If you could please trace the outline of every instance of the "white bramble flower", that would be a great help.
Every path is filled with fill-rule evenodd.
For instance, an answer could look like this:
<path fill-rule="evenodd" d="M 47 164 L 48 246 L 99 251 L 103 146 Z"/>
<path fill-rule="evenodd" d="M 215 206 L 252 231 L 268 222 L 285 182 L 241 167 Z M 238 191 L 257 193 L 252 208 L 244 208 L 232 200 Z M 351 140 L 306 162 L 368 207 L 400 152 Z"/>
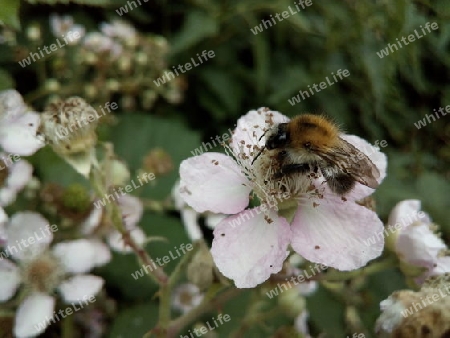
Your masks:
<path fill-rule="evenodd" d="M 123 53 L 123 49 L 122 45 L 110 37 L 103 34 L 99 32 L 91 32 L 86 35 L 83 41 L 83 46 L 89 51 L 96 53 L 108 53 L 114 60 L 118 58 Z"/>
<path fill-rule="evenodd" d="M 450 331 L 450 290 L 449 277 L 448 274 L 429 278 L 425 281 L 420 291 L 404 290 L 396 291 L 380 303 L 381 313 L 375 324 L 375 331 L 378 337 L 447 337 Z"/>
<path fill-rule="evenodd" d="M 380 255 L 384 246 L 384 238 L 378 239 L 369 247 L 365 245 L 363 240 L 382 231 L 383 225 L 376 213 L 356 203 L 375 191 L 358 183 L 343 199 L 330 190 L 322 176 L 312 177 L 300 174 L 273 180 L 274 171 L 270 154 L 265 151 L 253 165 L 253 160 L 264 145 L 264 132 L 276 124 L 286 122 L 289 118 L 267 108 L 262 108 L 257 111 L 250 111 L 239 119 L 228 149 L 230 156 L 211 152 L 192 157 L 182 162 L 180 169 L 180 192 L 185 202 L 198 212 L 207 212 L 231 214 L 215 227 L 211 252 L 218 269 L 227 277 L 233 279 L 238 288 L 254 287 L 268 279 L 271 274 L 279 272 L 289 252 L 289 245 L 299 254 L 310 261 L 343 270 L 358 269 Z M 380 173 L 379 182 L 386 176 L 386 156 L 358 136 L 341 135 L 341 137 L 366 154 L 377 167 Z M 290 223 L 277 212 L 279 207 L 296 212 Z M 246 209 L 252 197 L 257 197 L 262 206 Z"/>
<path fill-rule="evenodd" d="M 195 284 L 185 283 L 187 284 L 182 284 L 175 288 L 172 295 L 172 307 L 177 310 L 181 311 L 183 313 L 189 312 L 192 309 L 200 304 L 204 297 L 203 293 L 201 293 L 199 288 Z"/>
<path fill-rule="evenodd" d="M 67 41 L 69 45 L 74 45 L 78 43 L 85 34 L 85 30 L 84 26 L 79 24 L 75 24 L 73 17 L 68 15 L 64 16 L 60 16 L 56 14 L 52 14 L 50 17 L 50 25 L 52 32 L 55 37 L 68 37 Z M 78 37 L 75 39 L 75 35 Z M 72 34 L 68 33 L 71 32 Z"/>
<path fill-rule="evenodd" d="M 29 109 L 25 104 L 21 95 L 15 90 L 6 90 L 0 92 L 0 146 L 8 153 L 24 156 L 29 156 L 33 154 L 39 149 L 45 145 L 36 135 L 40 122 L 39 114 Z"/>
<path fill-rule="evenodd" d="M 100 26 L 102 32 L 107 36 L 113 38 L 117 38 L 133 45 L 137 42 L 138 34 L 136 30 L 133 26 L 126 22 L 122 20 L 114 20 L 110 23 L 102 23 Z"/>
<path fill-rule="evenodd" d="M 21 212 L 14 215 L 9 222 L 4 221 L 5 235 L 6 239 L 3 245 L 4 250 L 3 255 L 11 256 L 12 260 L 3 257 L 0 261 L 0 301 L 4 302 L 13 297 L 22 283 L 28 287 L 28 292 L 26 297 L 19 306 L 15 317 L 14 334 L 17 338 L 35 337 L 43 332 L 53 314 L 55 303 L 55 299 L 52 295 L 57 289 L 65 303 L 75 303 L 95 295 L 101 290 L 104 282 L 101 277 L 87 274 L 92 268 L 104 265 L 110 261 L 111 257 L 109 249 L 103 244 L 94 240 L 81 239 L 59 243 L 50 248 L 53 237 L 53 230 L 49 231 L 49 223 L 39 214 L 32 212 Z M 39 324 L 46 324 L 39 328 Z"/>
<path fill-rule="evenodd" d="M 396 232 L 395 243 L 395 250 L 401 260 L 413 266 L 426 268 L 426 270 L 424 274 L 416 278 L 416 283 L 421 284 L 428 276 L 434 276 L 450 272 L 450 256 L 446 255 L 448 248 L 442 239 L 435 234 L 435 230 L 436 226 L 432 224 L 430 217 L 421 210 L 421 202 L 418 200 L 405 200 L 397 204 L 391 212 L 389 219 L 389 224 L 397 224 L 401 223 L 404 225 Z M 413 216 L 418 214 L 418 218 Z"/>
<path fill-rule="evenodd" d="M 144 246 L 146 239 L 146 235 L 142 229 L 137 225 L 143 214 L 143 205 L 140 199 L 131 195 L 126 194 L 119 197 L 117 201 L 118 206 L 121 211 L 125 229 L 130 232 L 130 237 L 140 246 Z M 134 250 L 124 243 L 122 234 L 110 225 L 107 229 L 100 229 L 103 227 L 102 220 L 104 208 L 94 208 L 91 213 L 82 225 L 82 230 L 84 234 L 91 235 L 95 233 L 99 233 L 105 236 L 107 242 L 114 251 L 122 253 L 130 253 Z"/>

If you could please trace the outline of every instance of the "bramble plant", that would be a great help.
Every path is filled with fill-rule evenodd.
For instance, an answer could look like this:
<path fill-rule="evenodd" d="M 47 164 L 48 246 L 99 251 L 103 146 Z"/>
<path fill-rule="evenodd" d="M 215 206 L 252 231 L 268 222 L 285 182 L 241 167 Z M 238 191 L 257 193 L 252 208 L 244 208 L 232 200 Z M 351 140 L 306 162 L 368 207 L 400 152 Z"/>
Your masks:
<path fill-rule="evenodd" d="M 7 0 L 0 11 L 0 333 L 1 337 L 190 337 L 447 337 L 450 330 L 450 275 L 449 224 L 450 130 L 446 115 L 450 109 L 448 11 L 447 1 L 348 1 L 344 2 L 244 0 L 234 3 L 215 0 L 171 3 L 162 1 L 73 0 Z M 293 141 L 295 116 L 302 114 L 322 115 L 330 126 L 302 121 L 300 137 Z"/>

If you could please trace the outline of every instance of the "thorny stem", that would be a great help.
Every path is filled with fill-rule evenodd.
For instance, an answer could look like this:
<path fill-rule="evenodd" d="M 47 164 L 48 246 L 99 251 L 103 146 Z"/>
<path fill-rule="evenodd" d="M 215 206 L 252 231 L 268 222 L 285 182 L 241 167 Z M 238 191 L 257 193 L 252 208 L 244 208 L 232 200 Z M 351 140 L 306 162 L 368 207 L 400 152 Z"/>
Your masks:
<path fill-rule="evenodd" d="M 217 289 L 217 285 L 213 285 L 200 304 L 190 311 L 170 322 L 166 330 L 162 332 L 161 328 L 157 327 L 146 334 L 143 338 L 151 338 L 153 333 L 160 337 L 173 338 L 185 327 L 204 314 L 222 306 L 226 303 L 240 294 L 244 289 L 229 288 L 214 299 L 215 295 L 222 289 Z"/>
<path fill-rule="evenodd" d="M 154 266 L 152 259 L 146 251 L 138 245 L 130 235 L 130 232 L 124 227 L 121 213 L 116 203 L 112 202 L 113 203 L 107 203 L 105 207 L 108 214 L 115 228 L 122 234 L 124 242 L 131 247 L 138 257 L 141 264 L 147 266 Z M 105 196 L 107 192 L 102 183 L 101 176 L 98 168 L 93 168 L 91 176 L 91 182 L 94 189 L 99 197 Z M 161 286 L 165 285 L 168 281 L 168 277 L 164 271 L 160 266 L 156 266 L 155 269 L 145 269 L 149 277 L 154 281 Z"/>
<path fill-rule="evenodd" d="M 160 288 L 159 293 L 160 302 L 159 307 L 159 319 L 156 330 L 157 334 L 162 337 L 166 337 L 165 333 L 169 325 L 171 317 L 170 316 L 170 302 L 171 298 L 172 290 L 174 286 L 180 277 L 182 272 L 200 246 L 200 242 L 196 242 L 194 246 L 193 250 L 187 252 L 183 257 L 170 276 L 168 282 Z"/>

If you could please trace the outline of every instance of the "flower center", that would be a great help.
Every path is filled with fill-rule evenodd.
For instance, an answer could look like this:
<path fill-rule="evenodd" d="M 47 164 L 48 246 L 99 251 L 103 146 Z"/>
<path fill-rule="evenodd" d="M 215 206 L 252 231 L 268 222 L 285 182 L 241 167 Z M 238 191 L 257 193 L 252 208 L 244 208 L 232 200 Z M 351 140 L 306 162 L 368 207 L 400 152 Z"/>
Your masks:
<path fill-rule="evenodd" d="M 63 272 L 57 259 L 49 253 L 44 253 L 34 260 L 26 263 L 23 267 L 23 279 L 28 286 L 34 291 L 50 293 L 62 282 Z"/>
<path fill-rule="evenodd" d="M 186 290 L 186 291 L 181 292 L 179 296 L 180 297 L 179 299 L 181 304 L 189 306 L 193 304 L 192 303 L 193 298 L 191 292 Z"/>
<path fill-rule="evenodd" d="M 95 131 L 98 123 L 98 116 L 94 108 L 81 98 L 77 97 L 71 97 L 64 101 L 60 101 L 53 103 L 46 107 L 45 111 L 41 116 L 41 123 L 39 132 L 43 134 L 45 138 L 52 146 L 56 151 L 62 154 L 68 154 L 83 153 L 95 145 L 97 140 L 97 136 Z"/>

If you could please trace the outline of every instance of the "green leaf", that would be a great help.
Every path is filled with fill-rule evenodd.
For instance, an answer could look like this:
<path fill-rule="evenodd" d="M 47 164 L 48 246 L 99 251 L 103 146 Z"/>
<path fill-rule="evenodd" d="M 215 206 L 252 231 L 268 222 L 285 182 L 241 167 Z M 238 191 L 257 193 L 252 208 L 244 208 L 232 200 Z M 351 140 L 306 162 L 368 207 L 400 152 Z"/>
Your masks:
<path fill-rule="evenodd" d="M 121 311 L 115 319 L 112 326 L 111 330 L 108 335 L 109 338 L 138 337 L 141 337 L 152 328 L 156 325 L 158 317 L 158 307 L 156 303 L 148 302 L 147 303 L 135 306 Z"/>
<path fill-rule="evenodd" d="M 204 39 L 216 35 L 218 31 L 218 24 L 215 18 L 212 17 L 203 11 L 197 10 L 193 10 L 188 13 L 183 26 L 177 35 L 171 40 L 171 53 L 174 54 L 187 50 Z"/>
<path fill-rule="evenodd" d="M 188 129 L 181 122 L 173 120 L 166 120 L 146 115 L 133 114 L 118 117 L 119 123 L 110 131 L 115 148 L 116 153 L 125 160 L 130 167 L 132 173 L 141 167 L 144 156 L 153 148 L 161 148 L 168 153 L 173 162 L 174 170 L 168 174 L 155 180 L 134 192 L 140 196 L 162 199 L 167 197 L 170 193 L 172 188 L 179 176 L 178 169 L 181 161 L 189 157 L 193 156 L 191 152 L 201 145 L 199 135 L 195 132 Z M 132 179 L 136 177 L 132 175 Z"/>
<path fill-rule="evenodd" d="M 145 245 L 146 250 L 152 258 L 155 265 L 162 266 L 166 273 L 170 274 L 181 260 L 187 250 L 181 247 L 185 248 L 190 241 L 179 219 L 162 215 L 158 215 L 145 213 L 139 224 L 149 237 L 159 236 L 168 239 L 164 242 L 152 242 Z M 140 269 L 144 268 L 139 264 L 136 256 L 132 253 L 129 254 L 115 254 L 112 262 L 103 268 L 99 270 L 107 282 L 108 286 L 120 291 L 123 297 L 128 300 L 151 300 L 159 288 L 148 276 L 144 275 L 145 271 Z M 168 263 L 164 264 L 164 262 L 166 255 L 170 259 Z M 152 265 L 146 269 L 155 269 Z"/>
<path fill-rule="evenodd" d="M 450 200 L 449 196 L 450 190 L 450 183 L 443 177 L 435 173 L 428 172 L 419 176 L 416 185 L 418 193 L 420 192 L 422 203 L 422 208 L 431 215 L 433 221 L 442 227 L 448 233 L 450 233 L 450 222 L 448 216 L 448 210 L 450 210 Z"/>
<path fill-rule="evenodd" d="M 228 71 L 220 69 L 209 68 L 204 70 L 200 73 L 200 77 L 204 83 L 204 88 L 210 92 L 216 100 L 223 108 L 227 113 L 227 115 L 234 115 L 238 113 L 243 96 L 243 88 L 239 81 L 231 74 Z M 210 101 L 202 101 L 205 103 L 212 103 Z"/>
<path fill-rule="evenodd" d="M 112 5 L 117 3 L 116 1 L 106 0 L 26 0 L 28 3 L 33 4 L 46 4 L 50 5 L 63 4 L 67 4 L 72 3 L 81 5 L 98 6 L 103 7 Z"/>
<path fill-rule="evenodd" d="M 344 315 L 344 306 L 335 299 L 330 292 L 320 286 L 314 294 L 307 298 L 307 307 L 310 314 L 310 320 L 314 327 L 318 328 L 318 331 L 327 333 L 327 336 L 334 337 L 345 337 L 345 328 L 343 323 Z"/>
<path fill-rule="evenodd" d="M 20 29 L 19 12 L 20 4 L 20 0 L 2 0 L 1 8 L 0 13 L 0 25 L 3 24 L 9 26 L 10 26 L 16 29 Z"/>
<path fill-rule="evenodd" d="M 15 86 L 13 78 L 9 75 L 9 73 L 2 69 L 0 69 L 0 90 L 4 90 L 14 88 Z"/>

